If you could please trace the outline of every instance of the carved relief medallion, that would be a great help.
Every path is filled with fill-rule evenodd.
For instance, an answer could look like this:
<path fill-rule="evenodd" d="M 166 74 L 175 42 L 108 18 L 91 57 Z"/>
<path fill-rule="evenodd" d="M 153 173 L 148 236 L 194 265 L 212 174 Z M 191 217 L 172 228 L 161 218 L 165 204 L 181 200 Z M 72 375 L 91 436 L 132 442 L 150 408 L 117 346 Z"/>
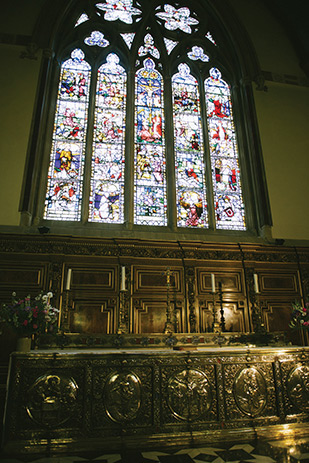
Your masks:
<path fill-rule="evenodd" d="M 287 389 L 288 395 L 291 401 L 299 410 L 304 411 L 309 411 L 309 367 L 305 365 L 299 365 L 294 368 L 290 373 L 287 380 Z"/>
<path fill-rule="evenodd" d="M 115 373 L 111 374 L 106 383 L 104 391 L 105 410 L 107 414 L 113 421 L 117 422 L 130 421 L 136 418 L 141 405 L 141 384 L 139 378 L 133 373 Z"/>
<path fill-rule="evenodd" d="M 44 426 L 51 427 L 55 427 L 67 421 L 71 416 L 74 411 L 74 406 L 76 402 L 78 387 L 73 379 L 57 375 L 43 375 L 36 380 L 30 388 L 28 392 L 28 398 L 26 408 L 28 415 L 36 422 Z"/>
<path fill-rule="evenodd" d="M 210 409 L 212 401 L 212 397 L 210 385 L 208 378 L 203 372 L 196 370 L 183 370 L 170 378 L 168 384 L 168 405 L 174 416 L 180 419 L 190 421 L 196 420 Z"/>
<path fill-rule="evenodd" d="M 254 367 L 251 367 L 242 369 L 237 376 L 234 383 L 234 395 L 238 408 L 244 413 L 251 416 L 256 416 L 260 414 L 264 408 L 267 402 L 267 389 L 265 381 L 260 371 Z"/>

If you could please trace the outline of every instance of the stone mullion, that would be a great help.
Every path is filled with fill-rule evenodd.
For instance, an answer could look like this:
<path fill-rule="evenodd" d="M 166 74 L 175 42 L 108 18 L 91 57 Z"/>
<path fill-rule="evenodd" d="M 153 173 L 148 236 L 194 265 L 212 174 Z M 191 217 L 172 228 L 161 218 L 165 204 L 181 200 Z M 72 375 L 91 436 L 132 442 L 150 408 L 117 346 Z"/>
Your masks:
<path fill-rule="evenodd" d="M 133 69 L 128 72 L 127 87 L 126 114 L 126 121 L 125 125 L 126 129 L 125 136 L 125 172 L 124 195 L 124 220 L 127 228 L 132 229 L 134 222 L 134 203 L 135 199 L 134 194 L 134 165 L 135 145 L 134 141 L 135 127 L 134 122 L 135 112 L 135 74 Z"/>
<path fill-rule="evenodd" d="M 175 159 L 174 133 L 173 128 L 173 104 L 171 80 L 171 76 L 170 75 L 164 78 L 164 87 L 165 131 L 165 147 L 166 169 L 167 197 L 167 203 L 168 225 L 174 232 L 177 228 L 177 216 L 176 193 Z"/>

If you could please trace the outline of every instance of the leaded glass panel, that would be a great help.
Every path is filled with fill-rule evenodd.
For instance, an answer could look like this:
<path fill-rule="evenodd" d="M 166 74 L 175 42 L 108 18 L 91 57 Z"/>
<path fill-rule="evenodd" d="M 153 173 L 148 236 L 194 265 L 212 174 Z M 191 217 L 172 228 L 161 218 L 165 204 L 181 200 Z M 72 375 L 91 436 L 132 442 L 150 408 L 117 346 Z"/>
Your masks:
<path fill-rule="evenodd" d="M 109 44 L 108 40 L 104 39 L 104 34 L 103 34 L 99 31 L 93 31 L 90 36 L 85 38 L 84 41 L 84 43 L 90 46 L 98 46 L 103 48 L 108 46 Z"/>
<path fill-rule="evenodd" d="M 205 85 L 206 101 L 208 121 L 208 130 L 210 149 L 214 194 L 214 201 L 216 217 L 216 229 L 223 229 L 246 230 L 244 211 L 238 155 L 238 151 L 231 104 L 230 89 L 227 83 L 221 79 L 221 72 L 217 69 L 213 67 L 210 71 L 210 77 L 205 80 Z"/>
<path fill-rule="evenodd" d="M 98 71 L 95 112 L 94 138 L 93 145 L 90 201 L 89 208 L 89 220 L 95 222 L 122 223 L 124 214 L 123 208 L 124 184 L 124 167 L 125 163 L 124 156 L 125 122 L 126 73 L 123 67 L 119 65 L 119 59 L 117 55 L 112 53 L 107 56 L 106 63 L 101 66 Z"/>
<path fill-rule="evenodd" d="M 89 18 L 87 14 L 86 13 L 82 13 L 84 14 L 81 14 L 75 25 L 75 27 L 76 27 L 81 24 L 89 20 Z"/>
<path fill-rule="evenodd" d="M 131 49 L 132 44 L 135 36 L 135 33 L 124 33 L 120 34 L 125 42 L 129 49 Z"/>
<path fill-rule="evenodd" d="M 155 47 L 153 37 L 150 35 L 152 34 L 147 34 L 144 39 L 144 45 L 138 48 L 138 55 L 140 56 L 144 56 L 148 54 L 149 54 L 158 59 L 160 56 L 159 50 Z"/>
<path fill-rule="evenodd" d="M 205 180 L 205 169 L 203 159 L 203 143 L 199 92 L 197 80 L 190 73 L 190 67 L 186 64 L 181 64 L 178 68 L 179 72 L 172 77 L 174 127 L 175 153 L 176 183 L 177 207 L 177 225 L 180 227 L 208 227 Z"/>
<path fill-rule="evenodd" d="M 188 51 L 188 57 L 192 60 L 200 60 L 203 62 L 208 62 L 209 60 L 209 56 L 205 54 L 203 48 L 201 47 L 195 46 L 194 45 L 189 53 Z"/>
<path fill-rule="evenodd" d="M 204 36 L 215 45 L 217 45 L 211 33 L 208 31 L 206 35 Z"/>
<path fill-rule="evenodd" d="M 135 120 L 135 170 L 134 174 L 135 178 L 135 218 L 134 223 L 142 225 L 157 225 L 162 226 L 167 224 L 167 208 L 166 187 L 165 164 L 165 152 L 163 118 L 163 80 L 161 75 L 155 68 L 155 62 L 149 58 L 144 61 L 144 68 L 140 69 L 136 74 L 136 97 Z"/>
<path fill-rule="evenodd" d="M 188 7 L 184 7 L 177 9 L 171 5 L 165 3 L 164 8 L 164 12 L 155 13 L 157 17 L 165 21 L 165 28 L 173 31 L 179 28 L 183 32 L 191 34 L 192 30 L 190 26 L 195 25 L 199 23 L 199 21 L 191 17 L 190 16 L 190 11 Z"/>
<path fill-rule="evenodd" d="M 106 0 L 106 3 L 97 3 L 96 6 L 99 9 L 105 11 L 104 19 L 108 21 L 112 21 L 119 20 L 127 24 L 133 24 L 133 16 L 138 15 L 142 12 L 132 5 L 132 0 Z"/>
<path fill-rule="evenodd" d="M 167 51 L 167 53 L 170 54 L 174 48 L 175 48 L 178 43 L 178 42 L 165 38 L 164 37 L 164 41 Z"/>
<path fill-rule="evenodd" d="M 54 125 L 47 189 L 45 204 L 44 218 L 54 220 L 70 220 L 75 221 L 80 219 L 83 181 L 86 131 L 87 127 L 90 75 L 91 69 L 89 64 L 84 59 L 84 53 L 79 48 L 71 53 L 71 58 L 62 64 Z"/>

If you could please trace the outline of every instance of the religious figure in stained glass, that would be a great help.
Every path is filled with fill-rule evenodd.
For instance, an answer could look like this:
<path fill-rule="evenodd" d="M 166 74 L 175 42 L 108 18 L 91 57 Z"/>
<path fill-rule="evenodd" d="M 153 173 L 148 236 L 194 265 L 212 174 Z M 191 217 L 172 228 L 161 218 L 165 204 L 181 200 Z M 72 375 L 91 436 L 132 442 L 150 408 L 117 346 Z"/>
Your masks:
<path fill-rule="evenodd" d="M 91 67 L 84 59 L 84 53 L 79 49 L 75 49 L 71 54 L 71 58 L 62 64 L 54 126 L 52 147 L 45 204 L 44 218 L 56 220 L 80 220 L 84 162 L 85 141 L 87 122 L 90 77 Z"/>
<path fill-rule="evenodd" d="M 240 167 L 229 85 L 222 79 L 220 71 L 214 67 L 209 71 L 210 75 L 204 82 L 205 99 L 200 101 L 200 88 L 188 65 L 184 62 L 178 66 L 178 72 L 169 81 L 169 70 L 163 67 L 163 60 L 184 59 L 197 69 L 205 71 L 212 56 L 208 54 L 208 49 L 213 50 L 216 43 L 208 30 L 200 28 L 196 12 L 178 4 L 173 5 L 162 3 L 150 11 L 146 0 L 103 0 L 97 4 L 94 0 L 92 14 L 89 4 L 74 25 L 81 32 L 80 39 L 89 60 L 104 62 L 96 73 L 85 60 L 84 51 L 75 48 L 68 60 L 62 63 L 53 134 L 44 215 L 44 219 L 81 221 L 82 203 L 84 218 L 88 202 L 88 222 L 117 224 L 125 222 L 124 198 L 125 154 L 133 170 L 126 176 L 126 180 L 134 178 L 134 187 L 126 193 L 127 216 L 130 220 L 133 205 L 135 225 L 167 226 L 168 210 L 176 209 L 176 226 L 186 228 L 214 228 L 228 230 L 246 230 Z M 134 163 L 130 160 L 133 130 L 129 131 L 125 142 L 126 112 L 130 121 L 134 117 Z M 126 70 L 119 63 L 119 57 L 114 53 L 106 54 L 105 48 L 113 45 L 115 39 L 121 48 Z M 134 62 L 136 69 L 134 102 L 127 108 L 127 84 L 131 99 L 134 79 L 127 79 L 127 72 L 132 73 Z M 167 204 L 167 164 L 170 172 L 175 166 L 175 176 L 169 177 L 169 199 L 176 198 L 176 204 Z M 215 217 L 209 217 L 207 202 L 214 203 Z M 165 141 L 165 125 L 170 138 L 167 147 Z M 112 21 L 126 23 L 113 28 Z M 208 116 L 202 125 L 202 114 Z M 190 34 L 183 43 L 182 38 L 185 34 Z M 205 182 L 212 177 L 211 185 Z M 108 35 L 108 41 L 101 30 Z M 166 87 L 163 95 L 163 81 Z M 135 44 L 138 37 L 141 43 Z M 88 117 L 89 107 L 92 112 Z"/>
<path fill-rule="evenodd" d="M 210 76 L 205 82 L 205 88 L 208 123 L 208 129 L 213 178 L 215 211 L 216 215 L 216 228 L 221 229 L 232 229 L 245 230 L 244 206 L 242 195 L 237 145 L 231 106 L 230 91 L 228 84 L 222 79 L 220 71 L 215 67 L 210 70 Z"/>
<path fill-rule="evenodd" d="M 175 74 L 172 78 L 174 125 L 175 153 L 177 208 L 177 224 L 181 227 L 208 227 L 205 183 L 204 174 L 202 127 L 201 123 L 199 93 L 197 80 L 190 73 L 190 69 L 188 65 L 183 63 L 178 66 L 179 73 Z"/>
<path fill-rule="evenodd" d="M 163 80 L 161 75 L 155 68 L 155 62 L 149 58 L 144 61 L 144 68 L 137 71 L 136 76 L 135 143 L 135 223 L 149 225 L 166 225 L 167 219 L 166 179 L 165 178 L 165 155 L 163 121 Z"/>
<path fill-rule="evenodd" d="M 119 59 L 117 55 L 112 53 L 107 56 L 106 63 L 101 66 L 98 71 L 93 149 L 92 162 L 91 189 L 89 211 L 89 220 L 96 222 L 123 223 L 124 166 L 125 105 L 126 89 L 126 73 L 123 67 L 119 65 Z"/>

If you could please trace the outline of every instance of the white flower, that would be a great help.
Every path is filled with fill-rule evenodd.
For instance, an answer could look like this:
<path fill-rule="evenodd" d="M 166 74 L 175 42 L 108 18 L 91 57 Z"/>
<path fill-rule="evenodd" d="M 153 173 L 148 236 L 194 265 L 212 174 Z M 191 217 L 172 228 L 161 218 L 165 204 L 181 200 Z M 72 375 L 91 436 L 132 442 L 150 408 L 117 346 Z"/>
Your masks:
<path fill-rule="evenodd" d="M 53 297 L 53 293 L 52 292 L 48 292 L 47 295 L 48 298 L 52 298 Z"/>
<path fill-rule="evenodd" d="M 16 292 L 12 292 L 12 296 L 15 297 L 16 296 Z"/>
<path fill-rule="evenodd" d="M 43 301 L 47 301 L 48 297 L 47 295 L 43 295 L 42 298 Z"/>

